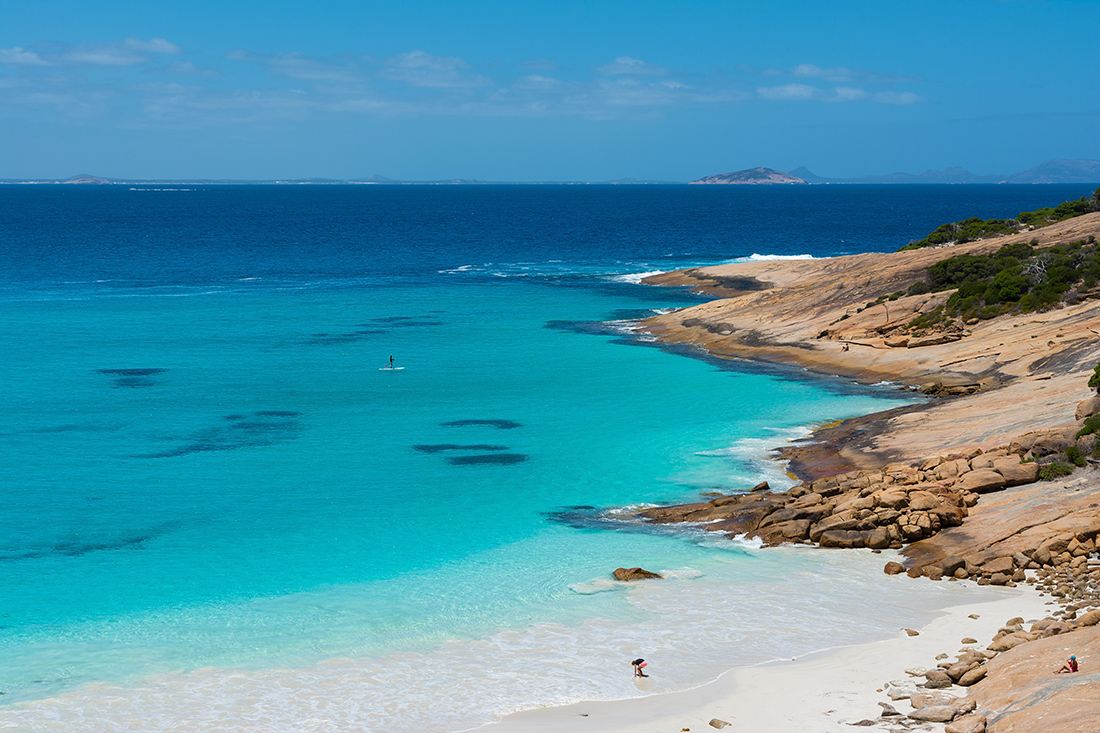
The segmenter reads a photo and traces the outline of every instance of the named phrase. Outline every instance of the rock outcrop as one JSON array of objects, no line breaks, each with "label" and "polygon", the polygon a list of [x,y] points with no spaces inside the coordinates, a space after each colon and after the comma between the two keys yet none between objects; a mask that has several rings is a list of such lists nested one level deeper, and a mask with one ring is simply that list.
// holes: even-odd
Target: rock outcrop
[{"label": "rock outcrop", "polygon": [[628,582],[650,579],[662,579],[662,575],[637,567],[631,568],[616,568],[613,573],[615,579],[619,581]]}]

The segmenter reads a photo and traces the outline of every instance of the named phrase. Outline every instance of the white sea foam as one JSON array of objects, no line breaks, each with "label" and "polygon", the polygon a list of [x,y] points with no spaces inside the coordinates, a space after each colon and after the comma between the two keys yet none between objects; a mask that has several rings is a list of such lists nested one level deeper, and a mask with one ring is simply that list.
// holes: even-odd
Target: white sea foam
[{"label": "white sea foam", "polygon": [[629,659],[641,655],[649,660],[651,694],[698,686],[730,668],[797,656],[828,647],[888,637],[900,626],[922,626],[937,608],[1001,596],[1012,590],[963,584],[927,584],[918,588],[878,571],[886,556],[860,552],[828,553],[800,548],[775,548],[746,554],[745,546],[716,536],[708,541],[729,549],[704,569],[667,569],[661,582],[620,584],[624,591],[607,596],[597,578],[573,590],[620,602],[626,612],[573,624],[539,623],[471,639],[446,641],[427,651],[393,653],[383,657],[330,659],[307,667],[248,670],[210,668],[158,675],[130,685],[90,684],[61,695],[5,708],[0,719],[0,730],[168,730],[211,731],[460,730],[472,728],[518,710],[590,700],[624,699],[643,695],[631,679]]},{"label": "white sea foam", "polygon": [[640,284],[645,278],[661,274],[665,271],[662,270],[652,270],[643,272],[620,274],[609,277],[613,281],[634,284]]},{"label": "white sea foam", "polygon": [[736,262],[748,262],[778,260],[809,260],[816,259],[811,255],[807,254],[795,255],[766,255],[755,253],[747,257],[737,259]]},{"label": "white sea foam", "polygon": [[798,426],[793,428],[771,429],[772,436],[743,438],[724,448],[698,452],[697,455],[722,458],[729,460],[728,474],[731,479],[742,477],[746,488],[766,480],[773,490],[784,490],[795,485],[798,481],[787,474],[787,463],[777,459],[773,451],[783,444],[809,436],[814,428],[807,426]]}]

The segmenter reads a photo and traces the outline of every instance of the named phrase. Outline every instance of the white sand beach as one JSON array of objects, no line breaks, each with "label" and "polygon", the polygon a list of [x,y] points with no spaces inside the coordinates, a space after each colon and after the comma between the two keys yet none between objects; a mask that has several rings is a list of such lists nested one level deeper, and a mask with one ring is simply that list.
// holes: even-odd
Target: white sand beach
[{"label": "white sand beach", "polygon": [[[687,691],[619,701],[582,703],[569,706],[525,711],[478,730],[488,733],[536,733],[566,731],[653,733],[715,730],[708,724],[713,718],[731,723],[729,730],[765,733],[796,731],[831,733],[851,730],[852,724],[864,720],[877,721],[863,730],[887,730],[878,701],[890,702],[881,690],[887,681],[911,679],[904,670],[934,667],[938,653],[956,654],[963,638],[975,638],[983,649],[1006,620],[1019,615],[1029,622],[1050,614],[1052,602],[1027,586],[1004,590],[1004,599],[951,607],[912,637],[899,628],[897,638],[816,653],[794,660],[731,670],[712,683]],[[902,715],[912,710],[907,700],[892,703]],[[913,583],[915,594],[926,580],[898,580]]]}]

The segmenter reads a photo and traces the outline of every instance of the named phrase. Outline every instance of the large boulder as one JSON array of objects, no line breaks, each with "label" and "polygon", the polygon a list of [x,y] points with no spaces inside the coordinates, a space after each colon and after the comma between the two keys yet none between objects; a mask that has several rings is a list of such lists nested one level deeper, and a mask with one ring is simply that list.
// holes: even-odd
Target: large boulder
[{"label": "large boulder", "polygon": [[1043,456],[1062,453],[1075,442],[1076,427],[1071,426],[1066,427],[1050,428],[1028,432],[1018,437],[1011,442],[1009,452],[1015,454],[1022,455],[1030,451],[1034,456]]},{"label": "large boulder", "polygon": [[1021,644],[1032,640],[1032,636],[1024,632],[1015,632],[1001,637],[993,642],[987,647],[990,651],[999,652],[1007,651]]},{"label": "large boulder", "polygon": [[957,684],[966,687],[970,686],[985,678],[987,671],[985,666],[978,666],[966,672],[957,680]]},{"label": "large boulder", "polygon": [[944,576],[954,576],[955,572],[960,568],[965,568],[966,561],[961,557],[956,555],[952,555],[945,558],[941,563],[941,569]]},{"label": "large boulder", "polygon": [[1006,486],[1016,486],[1034,482],[1038,480],[1039,472],[1039,464],[1034,462],[1021,463],[1018,457],[1013,455],[995,459],[993,465],[993,469],[1004,477]]},{"label": "large boulder", "polygon": [[937,508],[943,503],[941,499],[929,492],[918,490],[908,494],[909,508],[913,511],[926,511]]},{"label": "large boulder", "polygon": [[1001,573],[1012,574],[1014,567],[1014,559],[1010,556],[1003,556],[989,561],[981,566],[982,572],[988,574]]},{"label": "large boulder", "polygon": [[853,529],[835,529],[826,531],[819,536],[819,543],[821,547],[830,547],[847,549],[861,547],[865,546],[864,533]]},{"label": "large boulder", "polygon": [[1080,420],[1100,412],[1100,394],[1089,398],[1083,401],[1078,404],[1075,413],[1075,419]]},{"label": "large boulder", "polygon": [[1075,619],[1077,627],[1094,626],[1100,623],[1100,610],[1092,610]]},{"label": "large boulder", "polygon": [[975,713],[961,717],[947,725],[944,729],[945,733],[985,733],[987,724],[986,716]]},{"label": "large boulder", "polygon": [[939,706],[928,706],[920,708],[909,713],[908,717],[914,720],[925,722],[948,722],[952,721],[956,714],[955,708],[950,705],[943,705]]},{"label": "large boulder", "polygon": [[951,687],[952,681],[945,670],[937,669],[928,670],[925,674],[926,681],[924,687],[928,689],[941,689]]},{"label": "large boulder", "polygon": [[998,490],[1006,487],[1006,479],[999,473],[991,469],[978,469],[962,475],[954,487],[957,491],[969,491],[980,494]]},{"label": "large boulder", "polygon": [[617,568],[614,572],[614,576],[616,580],[627,582],[648,579],[661,579],[663,576],[653,572],[645,570],[639,567],[631,568]]}]

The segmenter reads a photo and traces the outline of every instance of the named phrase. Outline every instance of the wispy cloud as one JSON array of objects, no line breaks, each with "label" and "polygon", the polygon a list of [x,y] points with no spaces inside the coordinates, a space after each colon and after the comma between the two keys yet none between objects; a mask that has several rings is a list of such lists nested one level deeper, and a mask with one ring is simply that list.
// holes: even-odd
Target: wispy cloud
[{"label": "wispy cloud", "polygon": [[608,76],[621,75],[646,76],[667,76],[670,72],[664,67],[627,56],[619,56],[612,61],[599,67],[595,70],[597,74]]},{"label": "wispy cloud", "polygon": [[835,83],[886,84],[910,83],[923,81],[920,77],[910,76],[893,73],[886,73],[863,69],[853,69],[841,66],[825,68],[810,64],[800,64],[790,69],[782,70],[767,70],[765,74],[774,76],[783,75],[801,78],[818,78]]},{"label": "wispy cloud", "polygon": [[0,64],[57,67],[78,66],[123,67],[140,65],[151,61],[154,56],[164,54],[176,55],[183,52],[178,46],[162,38],[143,40],[130,38],[120,42],[93,42],[74,44],[39,44],[32,50],[16,47],[9,49],[0,49]]},{"label": "wispy cloud", "polygon": [[805,63],[783,71],[742,67],[732,75],[717,69],[701,73],[680,72],[624,54],[590,70],[567,69],[548,58],[476,65],[461,57],[435,55],[420,49],[385,57],[353,52],[319,57],[298,52],[260,53],[238,49],[196,64],[179,46],[163,37],[77,44],[44,43],[0,49],[0,66],[8,71],[0,80],[0,103],[14,109],[53,107],[63,114],[110,114],[130,125],[217,125],[340,114],[390,118],[403,116],[578,117],[593,119],[642,118],[663,114],[665,110],[720,105],[791,103],[846,103],[908,105],[926,101],[920,95],[900,87],[914,78],[837,66],[828,68]]},{"label": "wispy cloud", "polygon": [[416,87],[430,87],[445,88],[487,86],[492,84],[491,79],[470,72],[470,65],[461,58],[433,56],[422,51],[417,50],[385,60],[383,76],[388,79],[400,82]]},{"label": "wispy cloud", "polygon": [[31,51],[27,51],[20,47],[16,47],[9,49],[0,49],[0,64],[10,65],[33,66],[48,66],[49,62],[42,58],[38,53]]},{"label": "wispy cloud", "polygon": [[928,101],[923,97],[911,92],[904,92],[884,91],[873,94],[874,101],[887,104],[904,105],[919,103]]}]

